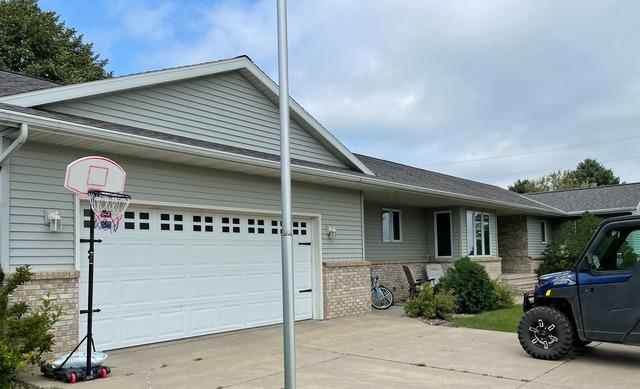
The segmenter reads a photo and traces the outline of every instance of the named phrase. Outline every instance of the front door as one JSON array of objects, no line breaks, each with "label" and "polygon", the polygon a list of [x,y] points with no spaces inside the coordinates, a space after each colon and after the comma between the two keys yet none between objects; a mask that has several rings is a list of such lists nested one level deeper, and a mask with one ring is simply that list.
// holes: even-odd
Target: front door
[{"label": "front door", "polygon": [[590,247],[584,263],[578,276],[579,293],[585,337],[596,340],[636,343],[640,339],[640,266],[638,262],[640,251],[640,226],[631,224],[627,221],[614,224],[601,231]]}]

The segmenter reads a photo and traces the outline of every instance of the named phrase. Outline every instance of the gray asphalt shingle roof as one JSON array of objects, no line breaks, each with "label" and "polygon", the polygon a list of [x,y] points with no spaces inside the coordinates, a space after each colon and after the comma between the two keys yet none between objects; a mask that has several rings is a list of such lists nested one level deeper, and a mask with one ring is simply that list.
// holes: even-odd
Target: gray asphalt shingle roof
[{"label": "gray asphalt shingle roof", "polygon": [[[42,109],[23,107],[4,103],[0,103],[0,109],[4,109],[46,118],[59,120],[71,123],[89,126],[134,135],[155,139],[168,141],[186,145],[221,151],[273,161],[280,161],[279,155],[272,154],[211,142],[176,135],[119,124],[111,122],[88,118],[75,115],[60,113]],[[292,163],[302,166],[313,167],[326,170],[342,172],[360,176],[365,174],[345,168],[336,167],[297,159],[292,159]]]},{"label": "gray asphalt shingle roof", "polygon": [[[521,195],[495,186],[404,165],[367,156],[355,154],[357,158],[376,174],[377,178],[387,181],[458,194],[473,196],[484,199],[536,208],[546,212],[558,212],[553,209],[528,199]],[[275,161],[280,160],[277,155],[185,137],[83,117],[34,108],[22,107],[4,103],[0,103],[0,108],[47,118],[135,135],[227,152]],[[301,160],[291,160],[294,164],[341,172],[359,176],[366,176],[365,174],[348,169],[328,166]]]},{"label": "gray asphalt shingle roof", "polygon": [[0,70],[0,96],[7,96],[22,93],[38,90],[56,87],[61,85],[57,83],[29,76],[24,75],[10,71]]},{"label": "gray asphalt shingle roof", "polygon": [[410,185],[460,194],[479,197],[485,199],[538,208],[545,211],[557,212],[557,211],[529,199],[517,193],[492,185],[439,173],[368,156],[365,155],[355,154],[361,161],[380,178],[384,180],[402,184]]},{"label": "gray asphalt shingle roof", "polygon": [[610,209],[629,208],[635,209],[640,202],[640,183],[625,184],[559,191],[550,192],[530,193],[524,196],[544,203],[567,212],[580,212]]}]

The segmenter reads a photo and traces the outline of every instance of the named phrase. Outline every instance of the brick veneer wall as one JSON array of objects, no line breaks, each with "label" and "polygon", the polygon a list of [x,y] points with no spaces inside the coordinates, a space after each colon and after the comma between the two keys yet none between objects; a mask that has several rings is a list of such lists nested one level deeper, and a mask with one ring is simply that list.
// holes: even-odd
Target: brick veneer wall
[{"label": "brick veneer wall", "polygon": [[75,347],[79,339],[79,319],[78,315],[79,305],[79,271],[50,271],[48,272],[34,272],[34,276],[32,281],[16,290],[12,297],[13,301],[23,301],[28,303],[32,310],[39,310],[41,299],[49,293],[51,300],[57,305],[62,307],[62,315],[53,328],[55,343],[51,354],[45,355],[46,360],[64,353],[69,352]]},{"label": "brick veneer wall", "polygon": [[[408,283],[402,267],[404,265],[408,266],[412,271],[416,279],[427,279],[426,268],[426,263],[438,263],[442,264],[445,275],[449,268],[451,268],[455,259],[447,259],[447,260],[431,258],[422,260],[371,260],[371,274],[376,275],[380,277],[380,282],[386,287],[392,290],[395,302],[405,301],[408,297],[409,284]],[[482,257],[480,258],[472,258],[472,261],[479,263],[486,269],[490,277],[494,279],[500,278],[502,271],[502,259],[499,257]]]},{"label": "brick veneer wall", "polygon": [[382,284],[393,292],[395,302],[405,301],[408,297],[408,292],[409,286],[406,277],[402,268],[403,265],[410,267],[416,279],[425,279],[426,275],[426,270],[425,266],[427,262],[426,260],[371,260],[371,274],[379,277]]},{"label": "brick veneer wall", "polygon": [[502,268],[505,273],[532,273],[532,261],[528,253],[527,217],[523,215],[517,215],[515,216],[499,216],[497,219],[497,226],[499,239],[498,246],[498,251],[503,259]]},{"label": "brick veneer wall", "polygon": [[370,263],[366,261],[327,261],[323,263],[324,319],[330,319],[348,316],[364,315],[371,312],[370,281]]}]

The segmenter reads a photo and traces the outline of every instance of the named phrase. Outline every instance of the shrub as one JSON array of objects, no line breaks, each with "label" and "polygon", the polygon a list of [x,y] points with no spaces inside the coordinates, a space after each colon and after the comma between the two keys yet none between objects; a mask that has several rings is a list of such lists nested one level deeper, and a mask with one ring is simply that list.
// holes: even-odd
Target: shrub
[{"label": "shrub", "polygon": [[419,292],[417,297],[407,301],[404,306],[405,313],[411,317],[424,317],[428,319],[437,319],[450,320],[455,309],[455,299],[453,295],[450,291],[443,291],[435,292],[430,285],[424,284]]},{"label": "shrub", "polygon": [[562,224],[552,233],[551,240],[544,253],[545,260],[537,270],[538,275],[546,274],[560,271],[569,270],[575,262],[580,254],[587,244],[600,223],[601,219],[587,212],[577,220],[566,221]]},{"label": "shrub", "polygon": [[60,307],[54,306],[47,296],[42,299],[42,305],[39,311],[32,311],[25,302],[9,303],[9,296],[20,286],[30,281],[34,275],[27,265],[16,269],[15,274],[5,281],[5,276],[0,268],[0,388],[10,387],[16,373],[22,368],[30,364],[39,364],[43,353],[51,351],[51,347],[54,343],[53,336],[49,332],[52,327],[59,319],[61,312]]},{"label": "shrub", "polygon": [[507,286],[500,282],[491,280],[493,286],[495,297],[495,309],[509,308],[513,306],[515,302],[515,298],[512,292]]},{"label": "shrub", "polygon": [[468,257],[463,257],[455,261],[454,265],[440,281],[441,287],[445,290],[452,291],[455,296],[456,305],[460,313],[475,313],[495,308],[496,302],[494,289],[489,276],[483,266],[470,260]]}]

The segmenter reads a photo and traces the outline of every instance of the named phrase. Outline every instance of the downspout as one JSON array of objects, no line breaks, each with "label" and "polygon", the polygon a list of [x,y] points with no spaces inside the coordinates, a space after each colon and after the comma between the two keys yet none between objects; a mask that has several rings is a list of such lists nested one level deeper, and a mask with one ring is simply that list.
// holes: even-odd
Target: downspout
[{"label": "downspout", "polygon": [[28,126],[25,122],[20,125],[20,132],[18,138],[12,143],[8,147],[8,148],[0,153],[0,168],[5,160],[9,158],[12,154],[19,150],[26,142],[28,137]]}]

